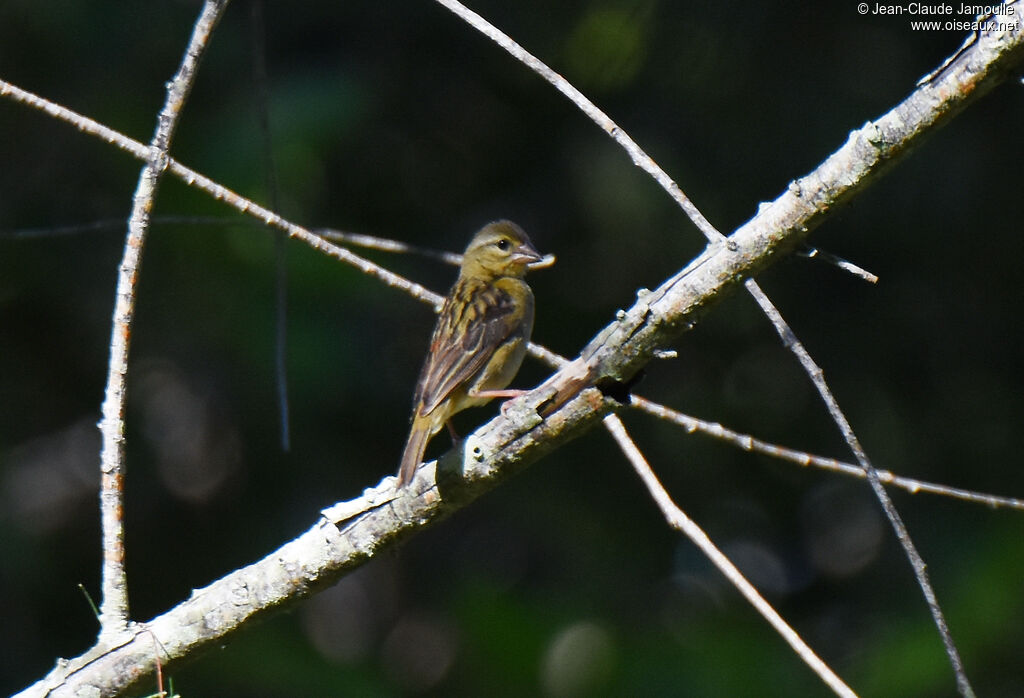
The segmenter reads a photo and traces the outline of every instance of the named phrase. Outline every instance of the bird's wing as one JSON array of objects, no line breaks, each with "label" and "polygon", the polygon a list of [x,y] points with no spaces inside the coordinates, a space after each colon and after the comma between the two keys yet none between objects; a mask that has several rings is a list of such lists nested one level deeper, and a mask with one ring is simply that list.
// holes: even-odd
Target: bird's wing
[{"label": "bird's wing", "polygon": [[523,307],[514,297],[504,290],[491,285],[477,285],[471,288],[457,288],[444,306],[432,339],[429,353],[420,376],[415,399],[419,415],[426,415],[432,411],[456,389],[467,384],[483,369],[498,347],[515,334],[522,331]]}]

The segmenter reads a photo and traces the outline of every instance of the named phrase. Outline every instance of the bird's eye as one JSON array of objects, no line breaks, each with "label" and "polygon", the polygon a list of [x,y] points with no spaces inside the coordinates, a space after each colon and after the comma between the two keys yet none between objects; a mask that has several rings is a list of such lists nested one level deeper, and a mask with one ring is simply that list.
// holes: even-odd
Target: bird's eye
[{"label": "bird's eye", "polygon": [[499,250],[506,252],[511,249],[511,242],[507,239],[503,238],[495,243]]}]

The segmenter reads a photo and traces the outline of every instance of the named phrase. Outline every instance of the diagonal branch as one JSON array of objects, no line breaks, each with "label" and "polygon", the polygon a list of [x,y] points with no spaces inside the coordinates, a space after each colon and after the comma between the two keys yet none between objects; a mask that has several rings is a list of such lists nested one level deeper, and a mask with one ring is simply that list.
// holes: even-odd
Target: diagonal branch
[{"label": "diagonal branch", "polygon": [[660,482],[644,456],[626,430],[618,415],[612,414],[604,417],[604,424],[640,478],[670,526],[687,536],[747,600],[772,626],[797,654],[837,695],[849,698],[856,698],[856,694],[828,667],[760,594],[726,555],[721,552],[699,526],[681,509],[677,506]]},{"label": "diagonal branch", "polygon": [[635,165],[649,174],[681,208],[698,229],[702,231],[710,242],[716,242],[722,237],[720,232],[707,220],[676,183],[641,147],[602,110],[567,80],[483,17],[455,0],[435,0],[440,4],[482,34],[486,36],[561,92],[578,107],[581,111],[625,150]]},{"label": "diagonal branch", "polygon": [[843,437],[857,460],[907,556],[952,665],[959,691],[965,698],[975,696],[964,670],[962,661],[928,576],[924,561],[917,550],[899,513],[881,482],[879,474],[870,461],[846,417],[824,379],[822,370],[798,340],[779,312],[764,293],[753,284],[753,280],[748,280],[747,285],[764,312],[769,316],[779,333],[784,345],[792,351],[811,378],[834,422],[838,425]]}]

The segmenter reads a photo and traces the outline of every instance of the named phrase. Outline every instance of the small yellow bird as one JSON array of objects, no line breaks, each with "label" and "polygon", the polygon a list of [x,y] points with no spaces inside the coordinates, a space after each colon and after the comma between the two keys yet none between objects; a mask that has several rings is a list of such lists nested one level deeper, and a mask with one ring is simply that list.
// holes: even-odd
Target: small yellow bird
[{"label": "small yellow bird", "polygon": [[523,279],[528,265],[542,260],[525,232],[515,223],[503,220],[486,224],[473,238],[465,252],[458,277],[442,306],[415,392],[411,430],[402,456],[397,484],[401,488],[411,482],[431,438],[445,425],[453,432],[449,419],[466,408],[482,405],[496,397],[516,397],[525,391],[505,389],[514,377],[525,355],[533,325],[534,299],[532,291]]}]

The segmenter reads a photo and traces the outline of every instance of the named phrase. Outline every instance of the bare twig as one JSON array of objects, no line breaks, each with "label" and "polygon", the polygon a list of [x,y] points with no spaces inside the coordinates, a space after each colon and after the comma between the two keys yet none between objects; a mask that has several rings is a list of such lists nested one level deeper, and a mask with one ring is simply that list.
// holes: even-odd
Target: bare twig
[{"label": "bare twig", "polygon": [[616,414],[610,414],[604,418],[603,423],[641,479],[669,525],[687,536],[791,647],[796,653],[837,695],[855,698],[856,694],[815,653],[759,593],[728,558],[714,544],[701,528],[675,504]]},{"label": "bare twig", "polygon": [[50,116],[73,125],[84,133],[95,136],[120,149],[128,152],[140,160],[147,161],[149,154],[146,146],[94,120],[79,114],[63,106],[32,93],[4,80],[0,79],[0,95],[44,112]]},{"label": "bare twig", "polygon": [[369,249],[374,249],[399,253],[410,253],[441,261],[447,264],[458,266],[462,263],[462,255],[456,253],[419,246],[391,239],[357,233],[348,232],[332,229],[317,229],[312,231],[328,240],[337,241]]},{"label": "bare twig", "polygon": [[123,496],[124,462],[124,404],[130,333],[134,314],[135,288],[150,214],[159,180],[166,166],[169,145],[207,42],[226,4],[226,0],[208,0],[204,5],[178,71],[168,84],[166,100],[158,118],[158,123],[147,154],[147,163],[141,173],[134,197],[127,238],[118,276],[107,382],[100,426],[102,438],[100,499],[103,549],[102,584],[103,595],[100,608],[101,640],[111,642],[126,630],[128,616],[127,583],[124,566]]},{"label": "bare twig", "polygon": [[808,246],[807,248],[798,252],[798,254],[809,259],[816,259],[834,266],[863,280],[873,284],[877,283],[879,279],[876,275],[849,261],[833,254],[817,248]]},{"label": "bare twig", "polygon": [[[731,443],[740,449],[759,453],[805,466],[811,466],[850,476],[866,479],[867,474],[860,466],[776,445],[730,429],[718,423],[712,423],[685,414],[634,393],[631,397],[630,406],[640,411],[683,427],[690,433],[699,433]],[[938,495],[986,505],[993,508],[1003,507],[1024,510],[1024,500],[968,490],[900,476],[886,470],[876,470],[881,482],[903,489],[912,494],[920,492]],[[568,363],[567,359],[541,345],[531,343],[529,349],[530,356],[556,370]]]},{"label": "bare twig", "polygon": [[[307,229],[289,221],[255,202],[242,196],[172,158],[168,157],[166,161],[167,170],[188,185],[205,192],[215,199],[224,202],[238,211],[269,225],[285,231],[290,236],[327,255],[349,264],[367,275],[408,293],[414,297],[439,307],[443,297],[341,247],[332,244]],[[142,160],[148,160],[148,150],[146,146],[89,118],[0,79],[0,95],[30,106],[77,127],[81,131],[98,137]]]},{"label": "bare twig", "polygon": [[963,664],[928,576],[925,564],[917,550],[895,506],[881,482],[878,473],[869,460],[853,430],[824,379],[823,371],[814,361],[769,299],[752,281],[747,281],[747,287],[776,328],[784,345],[793,352],[812,380],[835,423],[839,426],[842,435],[864,472],[892,527],[909,560],[944,645],[952,666],[960,693],[964,696],[974,695],[964,670]]},{"label": "bare twig", "polygon": [[[341,231],[333,229],[320,228],[312,231],[327,240],[337,241],[369,249],[373,249],[396,253],[414,254],[439,261],[454,266],[462,265],[463,255],[458,253],[415,245],[397,240],[364,234]],[[555,264],[557,258],[551,253],[544,255],[541,260],[528,265],[530,270],[537,270],[547,268]]]},{"label": "bare twig", "polygon": [[[188,185],[205,192],[215,199],[224,202],[238,211],[269,225],[285,231],[290,236],[327,255],[349,264],[367,275],[408,293],[414,297],[439,307],[443,297],[341,247],[332,244],[309,230],[287,220],[263,206],[242,196],[168,156],[165,160],[167,170]],[[40,110],[58,119],[74,125],[82,132],[99,137],[141,160],[148,160],[149,151],[146,146],[89,118],[0,79],[0,97],[6,97]]]},{"label": "bare twig", "polygon": [[[850,476],[866,479],[868,474],[860,466],[776,445],[730,429],[718,423],[713,423],[690,416],[634,394],[631,403],[636,409],[678,425],[692,433],[696,432],[732,443],[740,449],[759,453],[805,466],[811,466]],[[968,490],[900,476],[885,470],[875,470],[882,483],[903,489],[912,494],[920,492],[948,497],[986,505],[993,508],[1008,508],[1024,510],[1024,500]]]},{"label": "bare twig", "polygon": [[478,14],[469,9],[456,0],[435,0],[478,31],[489,38],[556,88],[572,101],[584,114],[609,135],[624,149],[635,164],[649,174],[681,208],[699,230],[703,232],[710,242],[717,242],[722,236],[693,204],[671,177],[646,154],[626,132],[619,128],[613,120],[567,80],[525,49],[510,37]]}]

